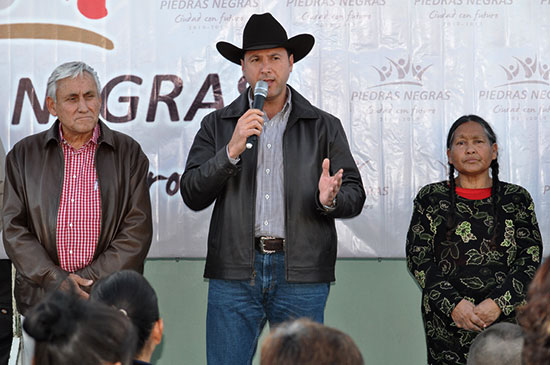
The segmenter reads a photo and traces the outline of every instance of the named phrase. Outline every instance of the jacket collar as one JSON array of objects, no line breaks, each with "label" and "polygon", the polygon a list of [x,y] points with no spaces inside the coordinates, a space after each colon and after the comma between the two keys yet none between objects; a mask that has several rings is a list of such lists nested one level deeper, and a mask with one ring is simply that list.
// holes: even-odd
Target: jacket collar
[{"label": "jacket collar", "polygon": [[[319,114],[307,99],[306,99],[294,89],[291,86],[287,85],[291,91],[291,97],[292,109],[287,126],[287,128],[298,120],[303,119],[315,119],[319,118]],[[249,86],[243,93],[222,111],[221,118],[224,119],[233,119],[238,118],[244,114],[249,108],[249,102],[248,97],[250,90]]]},{"label": "jacket collar", "polygon": [[[98,122],[100,129],[100,135],[98,139],[98,146],[104,143],[110,146],[115,149],[114,139],[114,135],[112,130],[100,119]],[[58,145],[61,141],[61,138],[59,134],[59,119],[56,120],[50,129],[46,131],[44,146],[46,146],[50,143],[53,142]]]}]

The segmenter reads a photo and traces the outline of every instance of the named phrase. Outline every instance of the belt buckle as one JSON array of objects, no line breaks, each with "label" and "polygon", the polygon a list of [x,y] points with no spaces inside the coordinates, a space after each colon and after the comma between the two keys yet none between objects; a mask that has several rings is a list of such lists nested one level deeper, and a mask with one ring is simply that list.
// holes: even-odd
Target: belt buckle
[{"label": "belt buckle", "polygon": [[268,240],[274,239],[277,237],[269,236],[262,236],[258,239],[260,239],[260,251],[264,254],[272,254],[276,252],[275,250],[269,250],[265,249],[265,241]]}]

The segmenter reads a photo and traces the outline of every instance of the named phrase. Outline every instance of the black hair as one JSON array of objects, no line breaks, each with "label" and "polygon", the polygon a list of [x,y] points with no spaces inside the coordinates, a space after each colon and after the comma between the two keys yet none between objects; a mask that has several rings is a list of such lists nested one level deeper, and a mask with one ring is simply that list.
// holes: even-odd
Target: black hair
[{"label": "black hair", "polygon": [[120,310],[124,310],[128,317],[136,328],[138,336],[137,354],[140,354],[151,334],[154,325],[159,319],[159,312],[157,296],[153,288],[141,274],[131,270],[123,270],[112,274],[96,283],[91,292],[90,299],[101,302]]},{"label": "black hair", "polygon": [[[464,115],[457,119],[450,128],[447,138],[447,150],[451,149],[456,130],[463,124],[470,122],[474,122],[481,125],[491,145],[497,143],[497,138],[495,133],[489,124],[482,118],[476,115]],[[490,163],[492,182],[492,187],[491,194],[493,217],[491,246],[495,247],[496,234],[497,230],[498,220],[499,186],[499,172],[498,156]],[[453,165],[449,161],[449,188],[450,206],[446,226],[447,230],[446,237],[447,241],[450,241],[451,235],[455,229],[457,224],[456,219],[456,203],[457,197],[456,190],[456,184],[454,175],[455,169]]]},{"label": "black hair", "polygon": [[34,357],[36,364],[47,365],[63,365],[68,364],[95,365],[106,362],[130,364],[136,350],[137,336],[131,323],[122,313],[100,303],[92,303],[81,298],[73,292],[54,291],[28,312],[22,327],[36,341]]}]

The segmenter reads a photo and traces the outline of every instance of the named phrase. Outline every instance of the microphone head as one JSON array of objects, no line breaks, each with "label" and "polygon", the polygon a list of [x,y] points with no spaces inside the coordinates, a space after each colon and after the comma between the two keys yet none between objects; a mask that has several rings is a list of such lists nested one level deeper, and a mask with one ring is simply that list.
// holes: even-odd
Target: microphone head
[{"label": "microphone head", "polygon": [[254,92],[254,96],[259,95],[264,97],[265,98],[267,97],[268,93],[268,83],[263,80],[258,80],[255,86]]}]

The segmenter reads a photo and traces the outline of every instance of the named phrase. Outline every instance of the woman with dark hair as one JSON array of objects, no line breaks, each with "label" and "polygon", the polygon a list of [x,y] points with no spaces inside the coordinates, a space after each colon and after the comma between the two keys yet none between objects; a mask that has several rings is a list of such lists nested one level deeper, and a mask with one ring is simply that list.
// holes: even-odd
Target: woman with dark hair
[{"label": "woman with dark hair", "polygon": [[34,353],[33,363],[39,365],[106,365],[118,364],[129,365],[135,352],[137,339],[134,328],[130,322],[121,312],[99,303],[92,303],[81,298],[75,293],[56,291],[47,297],[28,312],[23,324],[25,331],[36,341]]},{"label": "woman with dark hair", "polygon": [[534,278],[529,287],[526,305],[520,308],[518,315],[518,320],[524,331],[524,345],[522,355],[523,365],[545,365],[550,363],[550,258],[547,257],[542,265],[537,271]]},{"label": "woman with dark hair", "polygon": [[429,364],[465,364],[469,347],[477,333],[494,323],[502,321],[514,322],[517,307],[525,302],[527,288],[540,262],[542,244],[532,199],[523,187],[499,181],[498,150],[496,136],[489,124],[478,116],[469,115],[459,118],[450,128],[447,139],[447,155],[450,169],[448,180],[423,186],[415,199],[414,209],[407,237],[406,250],[408,268],[422,289],[421,309],[426,335]]},{"label": "woman with dark hair", "polygon": [[162,340],[163,324],[162,320],[159,315],[158,300],[154,290],[144,277],[135,271],[127,270],[123,270],[112,274],[96,283],[93,288],[90,296],[90,300],[100,302],[113,307],[125,313],[134,325],[137,331],[138,337],[138,344],[134,364],[149,364],[152,355],[155,348]]}]

